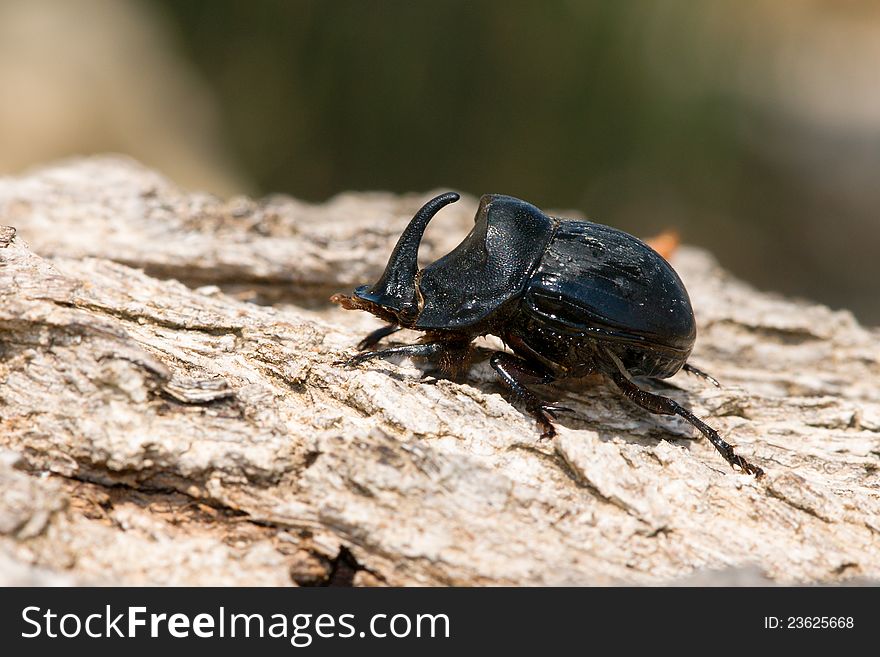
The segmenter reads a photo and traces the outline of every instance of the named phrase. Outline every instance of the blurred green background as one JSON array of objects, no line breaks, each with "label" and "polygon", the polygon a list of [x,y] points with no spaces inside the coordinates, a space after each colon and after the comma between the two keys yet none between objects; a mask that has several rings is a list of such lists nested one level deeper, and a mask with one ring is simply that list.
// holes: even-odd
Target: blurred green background
[{"label": "blurred green background", "polygon": [[111,150],[129,153],[187,186],[222,194],[282,192],[317,202],[344,190],[423,191],[445,187],[475,194],[506,192],[556,210],[570,209],[642,236],[676,227],[685,242],[708,247],[729,270],[761,287],[852,309],[865,322],[879,324],[880,230],[880,3],[866,0],[758,1],[465,1],[269,0],[0,0],[0,73],[6,108],[0,110],[0,170],[10,171],[63,155]]}]

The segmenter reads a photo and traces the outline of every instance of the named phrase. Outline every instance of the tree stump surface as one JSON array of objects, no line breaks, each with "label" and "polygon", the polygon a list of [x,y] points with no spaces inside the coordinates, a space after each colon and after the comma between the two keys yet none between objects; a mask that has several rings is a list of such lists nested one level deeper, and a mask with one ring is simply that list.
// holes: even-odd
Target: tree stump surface
[{"label": "tree stump surface", "polygon": [[[427,196],[347,193],[317,206],[282,197],[224,200],[179,189],[154,172],[121,157],[102,157],[68,161],[0,182],[0,267],[0,584],[381,585],[552,585],[698,583],[801,583],[880,580],[880,331],[860,326],[850,313],[757,291],[725,273],[707,252],[683,246],[671,260],[689,289],[700,331],[691,361],[723,382],[719,389],[681,372],[656,390],[691,408],[767,473],[761,480],[734,472],[687,423],[641,412],[599,377],[589,377],[545,392],[575,412],[561,415],[557,438],[541,442],[533,421],[507,402],[484,360],[461,383],[434,377],[428,365],[407,360],[375,361],[352,369],[336,365],[379,320],[328,305],[328,296],[376,280],[401,230]],[[470,230],[477,199],[467,197],[437,215],[421,251],[426,262],[450,250]],[[390,341],[413,342],[418,334],[402,331]]]}]

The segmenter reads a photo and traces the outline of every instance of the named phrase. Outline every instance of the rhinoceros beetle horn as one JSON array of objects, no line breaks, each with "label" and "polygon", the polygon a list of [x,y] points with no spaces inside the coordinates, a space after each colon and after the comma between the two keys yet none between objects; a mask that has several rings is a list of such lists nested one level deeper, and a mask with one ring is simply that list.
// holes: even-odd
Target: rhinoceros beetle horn
[{"label": "rhinoceros beetle horn", "polygon": [[459,193],[449,192],[431,199],[416,213],[400,237],[390,257],[383,274],[373,286],[364,285],[355,290],[355,295],[359,298],[376,304],[397,314],[402,321],[414,320],[418,314],[418,299],[416,285],[416,279],[418,272],[418,250],[426,227],[435,214],[445,206],[460,199]]}]

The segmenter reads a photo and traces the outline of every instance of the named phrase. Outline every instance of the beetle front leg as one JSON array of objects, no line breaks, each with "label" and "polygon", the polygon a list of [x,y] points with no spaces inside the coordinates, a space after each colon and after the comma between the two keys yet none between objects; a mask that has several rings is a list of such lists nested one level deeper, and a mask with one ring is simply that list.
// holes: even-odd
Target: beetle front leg
[{"label": "beetle front leg", "polygon": [[739,467],[743,472],[760,477],[764,474],[761,468],[753,465],[735,453],[733,447],[721,438],[717,431],[706,424],[692,413],[671,399],[642,390],[629,379],[621,373],[614,373],[613,380],[624,395],[643,409],[656,414],[671,415],[678,415],[695,427],[705,436],[728,463],[734,468]]},{"label": "beetle front leg", "polygon": [[569,409],[563,406],[548,403],[542,400],[524,386],[528,383],[547,384],[553,382],[554,378],[551,374],[537,369],[524,360],[504,352],[496,352],[490,358],[490,363],[502,385],[512,393],[525,405],[526,409],[536,420],[541,430],[541,439],[549,439],[557,434],[553,422],[556,418],[555,412]]},{"label": "beetle front leg", "polygon": [[395,324],[388,324],[373,331],[358,343],[357,347],[358,351],[363,351],[375,347],[381,340],[390,335],[399,331],[402,327]]},{"label": "beetle front leg", "polygon": [[401,345],[380,350],[360,353],[347,360],[341,362],[346,365],[351,366],[379,358],[396,355],[400,356],[430,358],[436,361],[444,375],[454,379],[469,367],[471,352],[469,341],[451,340],[435,340],[409,345]]},{"label": "beetle front leg", "polygon": [[431,342],[397,346],[375,351],[368,351],[360,353],[340,363],[350,366],[356,365],[379,358],[398,355],[412,357],[430,357],[439,355],[444,350],[445,344],[438,342]]}]

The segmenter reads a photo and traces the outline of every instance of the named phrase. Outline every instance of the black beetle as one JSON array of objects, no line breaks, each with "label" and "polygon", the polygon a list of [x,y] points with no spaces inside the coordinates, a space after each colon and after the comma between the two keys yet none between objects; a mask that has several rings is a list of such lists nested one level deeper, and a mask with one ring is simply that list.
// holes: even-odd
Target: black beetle
[{"label": "black beetle", "polygon": [[640,389],[631,377],[668,378],[681,369],[718,382],[687,363],[697,332],[687,289],[667,261],[642,241],[622,231],[587,221],[551,218],[529,203],[509,196],[486,195],[481,198],[473,229],[456,249],[423,269],[418,269],[418,247],[428,223],[441,208],[460,199],[457,193],[445,193],[429,201],[417,212],[401,236],[378,283],[357,288],[353,296],[337,294],[330,299],[347,309],[366,310],[389,323],[366,337],[357,347],[367,350],[402,327],[426,332],[420,343],[361,353],[345,362],[352,365],[383,356],[400,355],[437,358],[446,375],[459,373],[469,366],[472,340],[487,333],[500,337],[514,353],[494,351],[489,360],[500,382],[524,404],[547,438],[555,435],[555,412],[568,409],[540,400],[525,384],[547,384],[563,378],[598,373],[608,376],[628,399],[652,413],[681,416],[705,435],[730,465],[760,477],[764,472],[738,455],[717,432],[672,399]]}]

